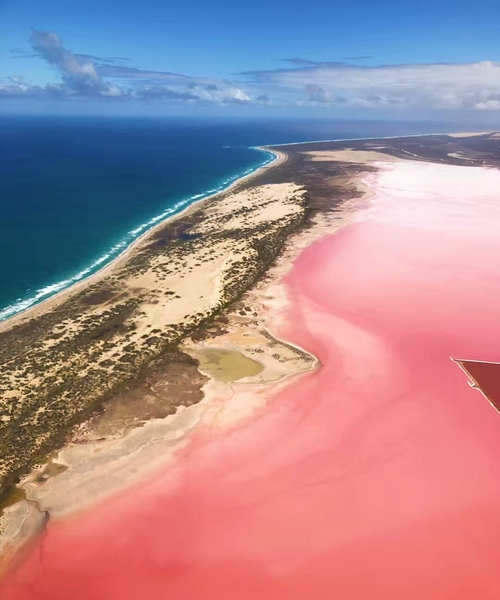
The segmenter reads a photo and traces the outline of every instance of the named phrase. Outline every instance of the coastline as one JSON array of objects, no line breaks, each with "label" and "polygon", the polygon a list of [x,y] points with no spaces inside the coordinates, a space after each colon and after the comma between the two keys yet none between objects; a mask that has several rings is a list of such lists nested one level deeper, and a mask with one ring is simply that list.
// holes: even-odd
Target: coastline
[{"label": "coastline", "polygon": [[403,135],[385,136],[378,136],[358,138],[346,138],[293,142],[278,144],[274,144],[267,146],[261,146],[262,148],[273,147],[282,147],[315,144],[321,144],[341,142],[348,142],[352,141],[356,142],[380,140],[395,140],[407,138],[416,138],[432,136],[447,136],[460,138],[465,137],[473,137],[485,135],[490,135],[496,133],[496,130],[489,130],[491,131],[469,132],[457,132],[453,133],[435,132]]},{"label": "coastline", "polygon": [[[65,287],[44,299],[37,301],[9,316],[0,319],[0,332],[39,314],[35,309],[42,306],[47,307],[52,300],[49,310],[65,299],[83,289],[86,284],[91,285],[99,280],[101,275],[109,268],[119,265],[118,261],[127,257],[129,253],[156,231],[167,223],[175,219],[189,214],[189,210],[198,206],[201,202],[212,199],[229,192],[260,174],[267,169],[280,164],[286,160],[286,154],[272,149],[277,147],[281,148],[319,144],[353,142],[361,142],[377,140],[396,140],[404,138],[416,138],[445,135],[450,137],[463,138],[492,134],[496,131],[482,131],[478,132],[448,133],[433,132],[429,133],[389,136],[381,136],[357,138],[342,138],[267,145],[251,146],[250,148],[269,154],[275,154],[274,159],[258,167],[250,173],[238,178],[226,187],[207,195],[199,194],[203,196],[193,201],[186,200],[186,207],[162,219],[148,228],[136,238],[129,243],[119,254],[113,257],[95,272],[89,274]],[[51,287],[61,285],[56,283],[45,287]],[[11,307],[5,307],[0,312],[7,311]],[[83,272],[92,267],[84,267]],[[13,302],[24,302],[20,299]],[[68,281],[77,276],[69,277]]]},{"label": "coastline", "polygon": [[[225,191],[202,199],[146,232],[118,258],[93,275],[16,316],[0,324],[0,364],[0,409],[7,416],[0,423],[0,453],[5,459],[0,469],[0,489],[11,484],[21,468],[24,473],[29,463],[44,462],[44,455],[63,444],[65,437],[77,425],[101,410],[105,401],[126,396],[129,389],[140,395],[144,419],[170,414],[181,404],[201,398],[195,360],[179,351],[178,344],[202,323],[211,319],[257,280],[280,251],[285,239],[303,219],[305,202],[300,187],[292,183],[254,185],[270,172],[286,163],[287,157],[283,152],[266,150],[275,159],[234,182]],[[144,396],[143,383],[151,369],[158,370],[157,363],[164,361],[162,379],[172,368],[194,380],[193,397],[161,392],[157,407],[152,409]],[[137,417],[132,412],[123,427],[136,426]],[[43,433],[29,425],[43,420]]]},{"label": "coastline", "polygon": [[[408,151],[396,144],[383,154],[364,140],[358,141],[355,149],[337,142],[319,150],[324,153],[318,161],[318,148],[287,156],[277,165],[280,149],[273,149],[278,159],[262,167],[257,187],[247,187],[239,192],[237,185],[220,206],[203,203],[191,207],[167,220],[170,225],[179,218],[202,210],[204,217],[211,217],[218,225],[224,222],[233,233],[249,226],[245,210],[254,198],[256,212],[253,224],[282,222],[281,211],[288,205],[289,215],[308,214],[307,218],[286,231],[284,251],[273,254],[277,262],[265,262],[261,275],[243,289],[245,293],[235,302],[223,302],[223,310],[208,318],[210,325],[206,330],[198,324],[187,328],[192,334],[182,338],[178,350],[194,358],[189,377],[201,371],[203,399],[179,406],[169,416],[147,420],[139,427],[120,433],[105,434],[91,421],[81,426],[75,435],[52,460],[67,470],[44,479],[47,466],[37,467],[26,480],[30,501],[35,501],[57,519],[72,514],[71,502],[76,513],[85,502],[83,492],[98,495],[119,491],[133,482],[135,476],[166,464],[173,452],[172,439],[177,449],[184,448],[186,434],[194,427],[207,426],[215,431],[245,422],[257,411],[266,409],[268,399],[283,388],[295,390],[295,382],[314,376],[318,358],[323,362],[320,349],[288,335],[289,325],[280,321],[287,311],[287,292],[281,283],[303,251],[351,223],[362,202],[363,208],[370,196],[362,185],[366,172],[371,177],[379,167],[378,162],[410,161],[397,156]],[[235,352],[264,365],[264,374],[224,385],[195,364],[199,353],[212,349]],[[171,376],[165,376],[165,384],[149,374],[155,385],[145,390],[146,394],[159,385],[173,385]],[[299,194],[308,193],[307,207],[297,202],[290,204],[293,195]],[[107,451],[111,457],[111,467],[98,464]],[[188,276],[195,260],[181,268],[181,277]],[[224,269],[219,268],[210,277],[223,281]],[[30,502],[19,502],[9,515],[24,506],[32,508]],[[86,477],[95,475],[94,487],[87,488]],[[359,152],[360,161],[350,160],[349,152]],[[265,339],[270,330],[281,338]],[[271,310],[274,316],[271,324],[265,319]],[[250,269],[249,253],[242,264]],[[282,358],[273,362],[267,359],[275,354]],[[206,281],[198,284],[204,292],[208,287]],[[138,445],[128,445],[133,437]],[[333,362],[328,360],[327,368],[332,369]],[[152,303],[147,310],[157,311]],[[279,170],[289,159],[291,164]],[[112,463],[118,458],[119,469]],[[293,339],[291,345],[281,340]],[[69,489],[74,496],[64,496]],[[163,221],[154,231],[166,225]],[[445,158],[451,165],[454,158]],[[304,168],[295,170],[297,164]],[[282,194],[278,202],[274,198]]]},{"label": "coastline", "polygon": [[[359,206],[339,202],[334,212],[318,212],[308,227],[288,238],[286,249],[264,278],[224,314],[223,329],[182,345],[185,352],[213,347],[248,352],[263,327],[321,360],[322,369],[302,363],[298,372],[269,385],[254,377],[226,384],[210,379],[204,383],[204,400],[162,421],[151,421],[130,434],[141,439],[142,458],[130,446],[120,465],[138,473],[153,467],[144,480],[102,502],[100,497],[93,510],[64,514],[64,502],[82,501],[82,490],[102,492],[102,484],[124,486],[123,471],[113,469],[91,489],[83,479],[72,489],[70,469],[43,483],[34,475],[29,480],[30,495],[53,517],[33,553],[10,581],[12,599],[23,581],[37,581],[38,588],[57,600],[77,586],[89,596],[97,593],[99,582],[106,580],[106,590],[127,588],[132,593],[199,595],[206,592],[205,574],[210,573],[210,598],[237,598],[258,580],[260,596],[275,597],[277,579],[266,574],[280,572],[280,590],[305,596],[320,585],[332,593],[347,589],[348,597],[359,598],[376,591],[382,597],[436,597],[436,589],[454,594],[459,582],[465,599],[471,589],[499,589],[496,565],[498,530],[498,423],[449,359],[450,354],[494,358],[497,351],[495,321],[499,285],[483,233],[496,248],[499,236],[489,229],[498,187],[498,171],[477,171],[493,178],[478,193],[467,167],[445,166],[428,161],[386,160],[372,155],[357,172],[349,162],[339,167],[339,179],[354,174],[370,185],[369,206],[363,206],[364,217],[351,224]],[[116,452],[112,439],[83,446],[80,439],[56,457],[66,467],[80,451],[82,475],[98,472],[101,450],[107,443]],[[328,149],[320,162],[307,153],[312,175],[324,179],[345,150]],[[464,223],[457,197],[460,190],[470,190],[469,219]],[[76,539],[86,551],[75,559],[72,549]],[[198,434],[185,445],[186,425]],[[471,544],[483,560],[469,562]],[[461,237],[471,230],[472,253]],[[171,455],[173,438],[182,452]],[[451,265],[460,277],[447,278]],[[394,266],[394,247],[399,248],[398,265]],[[475,214],[483,215],[476,231]],[[442,252],[443,239],[452,251]],[[434,375],[422,381],[422,371]],[[445,566],[437,557],[448,556]],[[24,598],[32,600],[27,586]],[[260,310],[264,321],[253,316]]]},{"label": "coastline", "polygon": [[[131,486],[139,485],[174,460],[179,451],[185,448],[199,428],[206,426],[223,430],[244,422],[265,405],[270,395],[281,389],[286,389],[301,377],[306,377],[322,366],[316,357],[298,345],[274,335],[280,328],[279,322],[269,322],[268,307],[270,302],[279,315],[285,310],[288,302],[283,281],[298,254],[321,237],[346,224],[353,213],[352,207],[346,206],[341,212],[315,219],[315,223],[290,238],[281,257],[255,286],[248,289],[239,302],[225,309],[219,316],[223,329],[216,329],[211,336],[196,341],[188,338],[180,347],[181,351],[196,358],[199,352],[215,349],[239,354],[259,362],[264,368],[260,375],[226,383],[215,380],[198,365],[197,369],[208,378],[202,383],[203,399],[194,405],[180,405],[175,413],[164,418],[147,420],[142,426],[116,435],[103,437],[97,421],[78,429],[66,444],[52,456],[49,463],[37,466],[22,479],[21,488],[27,499],[19,501],[5,510],[5,531],[0,537],[0,576],[21,557],[23,549],[29,547],[29,540],[42,534],[48,524],[42,515],[50,513],[50,518],[63,523],[89,511],[97,502],[104,502]],[[283,165],[289,157],[277,150],[272,150],[278,160],[262,168]],[[51,464],[60,469],[46,479]],[[248,401],[243,406],[239,399],[242,393]],[[197,207],[188,207],[183,213],[188,215]]]},{"label": "coastline", "polygon": [[187,205],[181,210],[160,220],[142,233],[118,254],[96,271],[75,282],[70,284],[59,291],[7,317],[0,320],[0,332],[10,328],[38,315],[45,310],[50,310],[68,298],[98,281],[120,265],[136,249],[158,230],[177,219],[185,216],[199,207],[201,203],[213,199],[230,192],[260,174],[265,170],[286,161],[286,154],[270,150],[266,147],[260,146],[251,147],[266,154],[273,154],[274,158],[232,182],[226,187],[190,202],[186,199]]}]

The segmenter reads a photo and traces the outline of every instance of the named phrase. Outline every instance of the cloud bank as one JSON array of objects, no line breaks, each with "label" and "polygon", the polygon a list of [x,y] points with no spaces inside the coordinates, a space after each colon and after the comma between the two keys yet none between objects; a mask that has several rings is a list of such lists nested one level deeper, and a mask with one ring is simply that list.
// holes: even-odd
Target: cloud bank
[{"label": "cloud bank", "polygon": [[226,81],[190,77],[165,71],[156,71],[144,70],[119,64],[128,59],[118,58],[103,58],[86,54],[76,54],[65,47],[60,37],[56,33],[33,30],[30,39],[30,44],[34,54],[15,50],[16,58],[39,58],[54,67],[62,82],[45,86],[31,85],[16,77],[5,78],[0,84],[0,97],[46,96],[128,99],[159,99],[184,102],[225,104],[250,102],[251,98],[238,86]]},{"label": "cloud bank", "polygon": [[60,97],[97,98],[118,101],[133,100],[204,104],[272,105],[290,107],[308,107],[397,110],[410,112],[440,110],[477,111],[500,111],[500,63],[488,61],[473,63],[381,65],[377,66],[353,64],[371,57],[345,57],[342,61],[318,62],[301,58],[281,59],[284,66],[273,70],[245,72],[235,75],[231,81],[206,77],[197,77],[165,71],[141,69],[129,65],[126,58],[100,57],[89,54],[77,54],[68,49],[56,33],[33,30],[30,39],[31,51],[15,50],[12,55],[18,58],[37,58],[44,61],[55,70],[59,81],[42,86],[30,84],[15,76],[7,77],[0,81],[0,97]]},{"label": "cloud bank", "polygon": [[362,107],[367,108],[402,108],[495,110],[500,108],[500,63],[487,61],[477,63],[455,64],[425,64],[368,66],[358,66],[335,62],[322,63],[292,59],[290,68],[249,72],[243,74],[248,82],[281,91],[301,104]]}]

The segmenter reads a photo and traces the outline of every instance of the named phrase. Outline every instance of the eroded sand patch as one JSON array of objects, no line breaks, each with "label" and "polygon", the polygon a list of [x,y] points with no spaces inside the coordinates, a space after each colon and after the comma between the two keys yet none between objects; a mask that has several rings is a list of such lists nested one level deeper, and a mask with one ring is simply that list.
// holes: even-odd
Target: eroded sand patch
[{"label": "eroded sand patch", "polygon": [[400,161],[402,159],[381,152],[367,151],[363,150],[345,149],[347,150],[329,151],[319,151],[307,152],[306,154],[310,156],[310,160],[315,162],[328,161],[337,161],[353,163],[389,162]]},{"label": "eroded sand patch", "polygon": [[227,383],[250,377],[257,375],[263,371],[264,367],[256,361],[245,356],[241,352],[216,348],[208,348],[195,351],[195,356],[199,362],[199,367],[201,371],[209,375],[217,381]]}]

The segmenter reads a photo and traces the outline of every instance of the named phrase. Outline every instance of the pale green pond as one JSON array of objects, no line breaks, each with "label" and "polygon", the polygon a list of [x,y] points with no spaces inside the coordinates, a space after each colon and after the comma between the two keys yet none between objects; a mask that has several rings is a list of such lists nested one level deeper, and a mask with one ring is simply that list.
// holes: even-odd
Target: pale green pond
[{"label": "pale green pond", "polygon": [[262,372],[263,366],[259,363],[245,356],[239,352],[219,349],[204,349],[196,352],[196,357],[199,361],[200,369],[218,381],[225,383],[238,380],[245,377],[254,376]]}]

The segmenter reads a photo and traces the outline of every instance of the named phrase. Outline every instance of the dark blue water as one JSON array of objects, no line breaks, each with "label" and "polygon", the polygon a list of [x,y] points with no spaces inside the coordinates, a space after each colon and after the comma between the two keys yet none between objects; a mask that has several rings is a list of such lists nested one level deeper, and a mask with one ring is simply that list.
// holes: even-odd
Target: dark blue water
[{"label": "dark blue water", "polygon": [[299,121],[254,121],[121,119],[32,117],[0,117],[0,319],[10,316],[95,272],[120,253],[136,238],[155,223],[207,194],[223,188],[240,176],[271,160],[269,155],[251,148],[256,145],[314,140],[393,135],[452,130],[452,126],[420,123],[399,123]]}]

